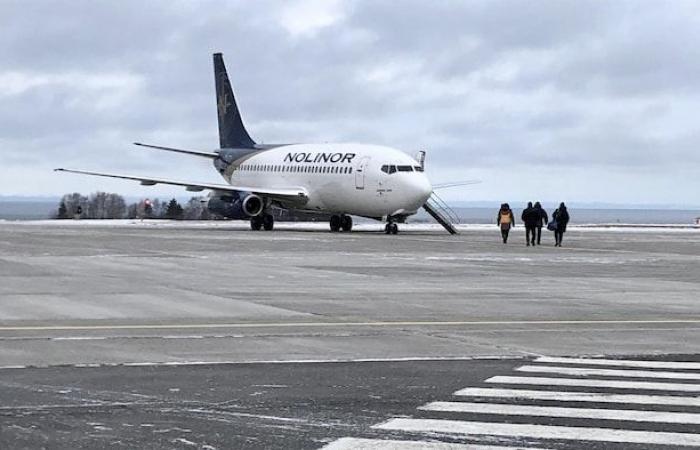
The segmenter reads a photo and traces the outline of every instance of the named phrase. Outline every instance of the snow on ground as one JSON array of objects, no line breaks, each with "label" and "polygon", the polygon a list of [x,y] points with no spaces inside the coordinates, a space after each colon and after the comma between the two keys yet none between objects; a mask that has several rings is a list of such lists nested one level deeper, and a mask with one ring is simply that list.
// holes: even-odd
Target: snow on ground
[{"label": "snow on ground", "polygon": [[[209,221],[183,221],[152,219],[148,220],[132,219],[102,220],[89,219],[81,220],[72,220],[34,220],[20,221],[0,220],[0,224],[5,225],[66,227],[78,227],[82,226],[99,227],[171,228],[205,229],[249,229],[249,221],[235,220]],[[573,224],[568,228],[583,232],[595,231],[596,232],[700,232],[700,225],[650,224]],[[324,231],[328,230],[328,224],[324,222],[275,222],[275,229],[290,231],[311,231],[315,230]],[[439,232],[445,231],[439,224],[423,223],[408,223],[400,225],[400,230],[410,231]],[[384,224],[378,222],[374,223],[356,223],[352,228],[357,231],[383,231]],[[457,228],[462,231],[496,229],[496,225],[486,224],[458,224]],[[518,224],[514,230],[524,229],[522,225]]]}]

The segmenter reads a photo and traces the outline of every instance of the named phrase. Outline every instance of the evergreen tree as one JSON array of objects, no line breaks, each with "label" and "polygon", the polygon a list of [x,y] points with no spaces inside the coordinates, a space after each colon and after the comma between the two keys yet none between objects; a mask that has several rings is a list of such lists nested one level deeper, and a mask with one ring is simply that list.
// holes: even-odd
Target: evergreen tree
[{"label": "evergreen tree", "polygon": [[182,206],[178,203],[176,199],[173,198],[168,204],[166,210],[165,214],[165,218],[170,219],[174,219],[178,220],[183,218],[183,210]]}]

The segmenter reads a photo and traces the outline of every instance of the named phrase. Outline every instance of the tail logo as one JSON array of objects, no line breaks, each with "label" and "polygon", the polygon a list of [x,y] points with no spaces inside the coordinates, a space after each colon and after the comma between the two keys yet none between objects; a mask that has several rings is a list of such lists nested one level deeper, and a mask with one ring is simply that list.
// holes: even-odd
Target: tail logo
[{"label": "tail logo", "polygon": [[217,103],[219,117],[223,119],[225,116],[229,106],[231,106],[231,103],[226,92],[222,91],[219,95]]}]

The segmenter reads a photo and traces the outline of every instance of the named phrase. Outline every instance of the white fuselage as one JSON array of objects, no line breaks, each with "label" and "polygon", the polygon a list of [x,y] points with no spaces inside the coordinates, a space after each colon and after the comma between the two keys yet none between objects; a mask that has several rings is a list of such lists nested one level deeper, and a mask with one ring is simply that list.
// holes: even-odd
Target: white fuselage
[{"label": "white fuselage", "polygon": [[307,199],[301,202],[280,203],[286,207],[337,214],[346,214],[383,219],[414,214],[427,200],[432,192],[432,186],[415,159],[400,151],[389,147],[359,144],[292,144],[254,152],[234,162],[223,175],[229,184],[263,188],[287,188],[291,186],[298,187],[306,192]]}]

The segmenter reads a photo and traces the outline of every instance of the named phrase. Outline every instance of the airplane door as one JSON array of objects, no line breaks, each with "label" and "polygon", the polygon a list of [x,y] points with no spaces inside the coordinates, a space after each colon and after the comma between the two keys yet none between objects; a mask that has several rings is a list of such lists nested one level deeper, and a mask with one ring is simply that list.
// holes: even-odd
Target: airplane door
[{"label": "airplane door", "polygon": [[363,157],[358,163],[355,170],[355,181],[356,189],[361,190],[365,190],[365,173],[368,161],[369,161],[370,157]]}]

